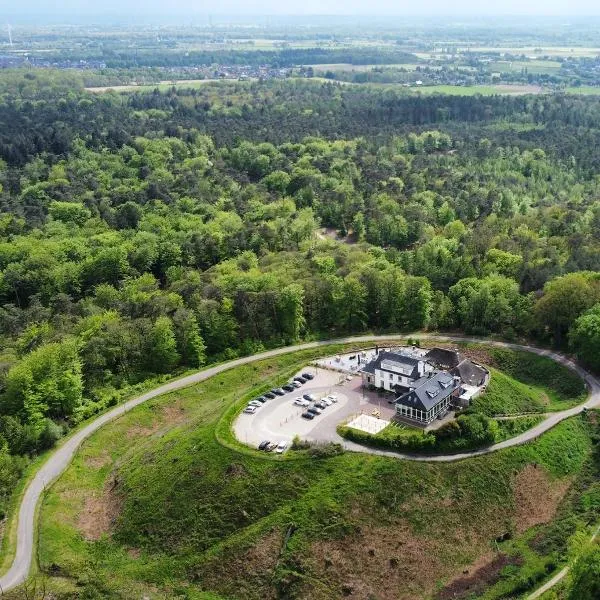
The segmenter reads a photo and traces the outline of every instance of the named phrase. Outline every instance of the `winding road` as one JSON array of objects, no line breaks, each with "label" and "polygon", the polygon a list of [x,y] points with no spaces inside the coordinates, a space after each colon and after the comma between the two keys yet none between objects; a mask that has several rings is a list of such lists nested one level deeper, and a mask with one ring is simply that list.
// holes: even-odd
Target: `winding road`
[{"label": "winding road", "polygon": [[[0,592],[9,590],[23,583],[28,576],[31,567],[35,540],[35,524],[36,508],[45,489],[63,473],[70,463],[82,442],[104,425],[116,419],[137,406],[155,397],[198,383],[226,370],[252,362],[292,352],[338,343],[383,342],[407,338],[407,335],[370,335],[312,342],[280,348],[227,362],[169,382],[124,403],[99,416],[72,435],[52,453],[27,486],[19,508],[17,528],[17,548],[12,565],[0,579]],[[343,443],[348,450],[373,453],[407,460],[448,462],[485,454],[531,441],[563,420],[581,412],[586,408],[600,407],[600,381],[562,355],[550,351],[528,346],[459,336],[442,336],[417,333],[418,338],[447,342],[470,342],[531,352],[548,357],[576,371],[585,381],[591,393],[584,404],[551,415],[535,427],[518,436],[486,448],[457,454],[427,457],[396,453],[367,448],[351,442]]]}]

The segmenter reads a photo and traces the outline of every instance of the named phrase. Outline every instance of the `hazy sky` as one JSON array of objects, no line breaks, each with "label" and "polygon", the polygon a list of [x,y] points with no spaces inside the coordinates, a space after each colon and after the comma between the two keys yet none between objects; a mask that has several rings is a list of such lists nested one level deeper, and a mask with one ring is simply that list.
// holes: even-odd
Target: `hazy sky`
[{"label": "hazy sky", "polygon": [[22,4],[7,0],[0,0],[0,21],[4,20],[1,13],[24,14],[75,14],[99,15],[106,14],[192,14],[196,15],[219,14],[246,14],[263,15],[267,14],[290,15],[324,14],[421,15],[425,14],[436,15],[483,15],[506,14],[551,15],[600,15],[600,0],[396,0],[30,0]]}]

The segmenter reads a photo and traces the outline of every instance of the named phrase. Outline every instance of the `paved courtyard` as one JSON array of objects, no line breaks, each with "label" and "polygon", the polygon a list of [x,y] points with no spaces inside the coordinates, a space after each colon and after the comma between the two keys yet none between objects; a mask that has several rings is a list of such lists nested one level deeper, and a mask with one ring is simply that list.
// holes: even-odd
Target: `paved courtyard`
[{"label": "paved courtyard", "polygon": [[[339,424],[347,422],[363,414],[373,416],[373,412],[378,412],[381,418],[388,420],[395,415],[394,405],[388,403],[388,396],[362,389],[360,375],[351,375],[317,366],[302,368],[299,373],[308,371],[316,377],[295,391],[268,401],[253,414],[240,414],[234,423],[234,431],[239,441],[255,447],[263,440],[275,442],[285,441],[290,442],[297,435],[304,440],[325,442],[332,441],[341,442],[342,438],[337,433],[336,429]],[[319,398],[331,394],[337,395],[338,402],[328,407],[312,420],[303,419],[301,415],[307,409],[293,404],[294,399],[305,394],[312,394]]]}]

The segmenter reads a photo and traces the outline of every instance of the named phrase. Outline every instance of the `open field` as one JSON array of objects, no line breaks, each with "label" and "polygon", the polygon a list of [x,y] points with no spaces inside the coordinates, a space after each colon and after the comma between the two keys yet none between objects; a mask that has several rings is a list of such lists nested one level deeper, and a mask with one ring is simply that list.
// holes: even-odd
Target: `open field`
[{"label": "open field", "polygon": [[440,85],[411,87],[410,91],[414,93],[423,94],[439,94],[464,96],[481,95],[515,95],[538,94],[545,93],[542,87],[534,85],[511,85],[505,84],[503,85],[482,85],[466,86]]},{"label": "open field", "polygon": [[488,65],[491,71],[520,73],[521,71],[525,70],[529,73],[536,74],[555,74],[561,69],[561,63],[557,61],[539,60],[531,60],[529,61],[499,61],[493,62]]},{"label": "open field", "polygon": [[370,71],[375,68],[396,69],[401,68],[410,71],[414,71],[419,66],[423,66],[425,65],[413,64],[378,64],[360,65],[345,63],[334,63],[330,64],[319,64],[311,65],[315,72],[335,71],[354,72],[361,72]]},{"label": "open field", "polygon": [[576,47],[542,46],[537,47],[529,46],[517,47],[497,47],[475,46],[463,47],[465,46],[457,46],[455,51],[464,52],[485,52],[502,53],[518,55],[524,54],[529,57],[551,56],[566,57],[592,57],[600,55],[600,48],[596,47]]},{"label": "open field", "polygon": [[[393,87],[399,89],[406,89],[407,93],[414,93],[426,95],[436,94],[466,96],[481,95],[485,96],[500,95],[518,95],[551,93],[551,90],[535,85],[528,85],[508,84],[463,86],[449,85],[413,86],[406,88],[401,84],[395,83],[390,84],[368,83],[361,84],[349,82],[331,80],[316,76],[311,79],[299,78],[303,81],[325,82],[341,85],[357,85],[379,87]],[[163,81],[155,84],[106,86],[85,88],[89,93],[124,92],[150,92],[156,89],[165,91],[174,87],[182,89],[198,88],[207,84],[224,85],[239,84],[244,82],[230,79],[223,80],[211,79],[189,80]],[[561,91],[568,94],[581,95],[600,95],[600,87],[582,86],[580,87],[568,87]],[[346,65],[354,71],[366,70],[366,66]],[[321,65],[323,69],[316,72],[324,72],[329,69],[340,65]],[[405,69],[408,65],[396,65]],[[257,81],[254,79],[248,79],[245,81]],[[416,68],[415,64],[407,67]]]},{"label": "open field", "polygon": [[96,87],[89,87],[85,88],[88,92],[97,93],[102,93],[110,91],[122,92],[135,91],[151,91],[155,89],[158,89],[162,91],[168,90],[174,86],[180,88],[197,88],[208,83],[222,82],[224,80],[212,79],[200,79],[182,80],[171,81],[165,80],[155,84],[127,85],[123,85]]},{"label": "open field", "polygon": [[593,95],[595,96],[600,95],[600,86],[581,86],[579,87],[571,87],[565,88],[564,92],[568,94],[579,95]]}]

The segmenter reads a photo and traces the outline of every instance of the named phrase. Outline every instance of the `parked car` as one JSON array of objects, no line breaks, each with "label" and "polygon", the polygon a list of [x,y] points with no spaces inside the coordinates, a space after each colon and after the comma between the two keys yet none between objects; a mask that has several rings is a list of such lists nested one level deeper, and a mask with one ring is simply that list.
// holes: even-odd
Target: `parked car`
[{"label": "parked car", "polygon": [[276,388],[271,390],[272,393],[278,396],[282,396],[285,395],[285,391],[280,388]]},{"label": "parked car", "polygon": [[331,394],[326,397],[334,403],[337,403],[338,401],[337,396],[333,394]]},{"label": "parked car", "polygon": [[269,445],[270,445],[270,441],[268,440],[264,440],[266,441],[262,441],[258,446],[258,449],[262,451],[266,450]]},{"label": "parked car", "polygon": [[300,388],[302,384],[298,381],[295,380],[290,382],[290,385],[294,386],[294,388]]},{"label": "parked car", "polygon": [[315,414],[308,411],[305,412],[301,414],[302,417],[308,420],[310,420],[314,419],[315,415]]},{"label": "parked car", "polygon": [[286,450],[288,445],[287,441],[281,441],[277,446],[275,450],[276,453],[282,454]]},{"label": "parked car", "polygon": [[298,376],[294,378],[294,380],[302,385],[302,384],[306,383],[307,380],[304,378],[300,376]]},{"label": "parked car", "polygon": [[294,401],[293,403],[296,405],[304,407],[307,406],[309,406],[310,402],[300,397],[297,397]]},{"label": "parked car", "polygon": [[270,452],[276,449],[277,445],[276,443],[269,443],[269,444],[265,450],[268,452]]},{"label": "parked car", "polygon": [[267,398],[263,396],[259,396],[254,399],[252,399],[261,403],[265,403],[267,400]]},{"label": "parked car", "polygon": [[253,400],[248,403],[249,406],[256,406],[257,408],[262,406],[262,404],[260,401],[256,400]]},{"label": "parked car", "polygon": [[306,394],[302,396],[304,399],[310,401],[310,402],[314,402],[316,399],[316,397],[314,395],[310,394]]},{"label": "parked car", "polygon": [[264,392],[264,397],[268,399],[273,399],[277,396],[274,393],[270,392],[266,392],[265,394]]},{"label": "parked car", "polygon": [[326,409],[328,405],[325,403],[321,401],[317,401],[319,402],[315,402],[314,406],[322,410],[324,410]]},{"label": "parked car", "polygon": [[302,373],[302,377],[307,380],[311,380],[314,379],[314,375],[313,375],[309,373]]},{"label": "parked car", "polygon": [[332,400],[327,397],[323,397],[322,399],[321,397],[321,402],[328,406],[330,406],[333,404]]},{"label": "parked car", "polygon": [[314,406],[307,409],[307,412],[310,412],[314,414],[314,415],[318,415],[322,413],[322,410]]},{"label": "parked car", "polygon": [[253,414],[256,412],[257,408],[256,406],[252,406],[250,405],[246,407],[243,412],[249,414]]},{"label": "parked car", "polygon": [[287,384],[282,386],[282,389],[287,392],[291,392],[295,390],[295,387],[289,384]]}]

